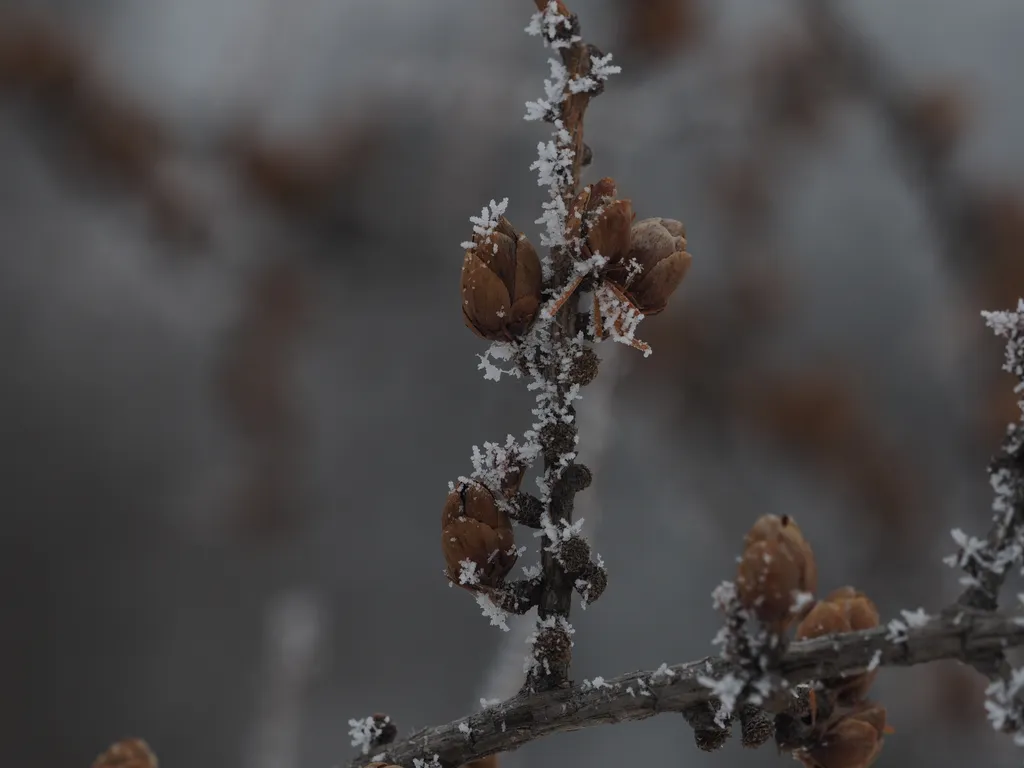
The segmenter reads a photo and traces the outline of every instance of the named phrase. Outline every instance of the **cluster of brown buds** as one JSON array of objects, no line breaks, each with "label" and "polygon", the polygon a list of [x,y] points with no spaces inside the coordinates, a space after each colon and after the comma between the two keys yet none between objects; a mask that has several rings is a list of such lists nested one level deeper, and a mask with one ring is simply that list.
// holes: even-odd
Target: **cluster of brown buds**
[{"label": "cluster of brown buds", "polygon": [[636,324],[645,316],[657,314],[665,309],[669,298],[684,278],[693,258],[686,250],[685,228],[680,221],[653,217],[634,223],[635,215],[630,199],[617,199],[615,181],[606,177],[581,191],[571,205],[568,221],[568,244],[578,256],[575,275],[547,310],[553,316],[578,289],[592,291],[591,332],[594,339],[618,338],[647,353],[650,347],[632,337]]},{"label": "cluster of brown buds", "polygon": [[[822,701],[812,694],[809,701],[811,719],[809,732],[800,738],[793,754],[808,768],[866,768],[874,762],[882,747],[883,735],[892,732],[886,724],[886,709],[880,705],[866,700],[866,696],[877,674],[876,668],[857,675],[820,680],[820,690],[825,694]],[[797,628],[796,639],[801,640],[876,628],[881,623],[877,608],[867,596],[852,587],[843,587],[832,592],[823,600],[816,603]],[[818,723],[819,712],[827,715]]]},{"label": "cluster of brown buds", "polygon": [[[738,565],[734,599],[730,605],[729,625],[726,630],[727,652],[750,679],[741,682],[745,691],[756,676],[770,672],[785,651],[788,640],[786,635],[796,623],[796,641],[877,628],[881,620],[876,607],[866,595],[850,586],[837,589],[822,600],[814,600],[818,579],[814,553],[791,516],[765,515],[758,520],[745,537],[743,554]],[[878,757],[887,728],[885,708],[865,699],[878,671],[872,668],[858,674],[820,680],[775,718],[775,737],[779,748],[790,752],[808,768],[867,768]],[[749,632],[745,622],[755,618],[764,631],[759,635]]]}]

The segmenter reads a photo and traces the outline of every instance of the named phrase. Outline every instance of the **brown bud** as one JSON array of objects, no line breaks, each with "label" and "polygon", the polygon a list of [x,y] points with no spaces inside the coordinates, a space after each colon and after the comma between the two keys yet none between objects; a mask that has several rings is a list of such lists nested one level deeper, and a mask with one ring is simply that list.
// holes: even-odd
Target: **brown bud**
[{"label": "brown bud", "polygon": [[[689,268],[693,256],[686,252],[685,229],[681,223],[672,219],[650,218],[633,224],[631,232],[631,246],[627,256],[607,276],[625,291],[638,309],[646,315],[654,315],[664,310],[670,296],[682,281]],[[632,271],[639,268],[639,274]]]},{"label": "brown bud", "polygon": [[[843,587],[832,592],[822,601],[816,604],[798,626],[796,636],[798,640],[869,629],[879,626],[880,617],[876,607],[867,596],[851,587]],[[863,674],[851,677],[829,679],[822,681],[826,688],[834,692],[841,702],[856,701],[864,697],[877,675],[877,669]]]},{"label": "brown bud", "polygon": [[581,239],[581,250],[585,257],[598,253],[612,262],[619,261],[628,252],[630,245],[630,227],[635,216],[630,200],[617,200],[614,179],[607,177],[583,189],[577,196],[570,208],[568,239]]},{"label": "brown bud", "polygon": [[146,742],[141,739],[132,738],[119,741],[113,744],[94,761],[92,768],[158,768],[158,761]]},{"label": "brown bud", "polygon": [[795,598],[801,593],[813,593],[817,587],[817,571],[813,553],[793,519],[788,516],[765,515],[756,522],[745,538],[745,549],[739,565],[736,583],[737,596],[743,607],[752,612],[772,632],[783,633],[797,616],[793,612]]},{"label": "brown bud", "polygon": [[466,250],[462,271],[461,286],[463,314],[466,325],[478,335],[488,340],[509,341],[524,334],[530,327],[539,308],[542,297],[542,275],[540,261],[536,251],[524,235],[518,234],[503,216],[494,231],[485,236],[474,234],[473,247]]},{"label": "brown bud", "polygon": [[[449,494],[442,515],[442,548],[447,567],[447,575],[452,582],[471,590],[481,587],[495,587],[500,585],[517,560],[512,527],[507,515],[499,506],[493,493],[478,482],[461,484]],[[474,565],[464,569],[463,565],[467,560]]]},{"label": "brown bud", "polygon": [[887,732],[885,708],[866,702],[852,712],[837,718],[828,725],[818,743],[798,756],[807,768],[867,768],[877,759],[883,744],[883,734]]}]

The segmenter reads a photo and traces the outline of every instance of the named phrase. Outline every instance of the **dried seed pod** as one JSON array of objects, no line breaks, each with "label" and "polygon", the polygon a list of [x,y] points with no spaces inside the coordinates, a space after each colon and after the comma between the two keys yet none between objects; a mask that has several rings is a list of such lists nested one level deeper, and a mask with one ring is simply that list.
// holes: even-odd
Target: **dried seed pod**
[{"label": "dried seed pod", "polygon": [[860,707],[833,720],[825,729],[818,743],[808,748],[797,755],[807,768],[868,768],[877,759],[883,744],[883,735],[887,732],[885,708],[865,701]]},{"label": "dried seed pod", "polygon": [[[817,603],[797,627],[796,639],[808,639],[828,635],[869,629],[879,626],[880,616],[873,602],[864,594],[851,587],[843,587],[832,592],[822,601]],[[834,693],[841,702],[857,701],[864,697],[877,675],[877,669],[852,677],[826,679],[822,681],[826,688]]]},{"label": "dried seed pod", "polygon": [[494,230],[485,235],[473,234],[473,247],[466,250],[462,271],[461,284],[463,315],[466,325],[482,338],[497,341],[509,341],[524,334],[534,321],[542,298],[542,275],[540,261],[536,251],[524,235],[517,233],[507,219],[502,216]]},{"label": "dried seed pod", "polygon": [[113,744],[94,761],[92,768],[158,768],[158,760],[144,740],[135,738],[120,740]]},{"label": "dried seed pod", "polygon": [[675,219],[649,218],[632,225],[629,252],[621,262],[608,272],[608,279],[617,284],[626,294],[637,308],[646,315],[654,315],[664,310],[671,295],[682,281],[692,261],[692,256],[686,252],[685,227]]},{"label": "dried seed pod", "polygon": [[816,592],[817,584],[817,572],[813,552],[790,516],[765,515],[756,522],[745,538],[745,549],[739,565],[736,583],[737,596],[742,606],[750,611],[773,633],[783,633],[797,616],[794,612],[795,601],[800,594]]},{"label": "dried seed pod", "polygon": [[442,516],[442,547],[447,567],[447,575],[452,582],[471,590],[481,587],[498,587],[518,559],[511,523],[506,513],[499,506],[494,494],[480,483],[462,483],[448,495]]}]

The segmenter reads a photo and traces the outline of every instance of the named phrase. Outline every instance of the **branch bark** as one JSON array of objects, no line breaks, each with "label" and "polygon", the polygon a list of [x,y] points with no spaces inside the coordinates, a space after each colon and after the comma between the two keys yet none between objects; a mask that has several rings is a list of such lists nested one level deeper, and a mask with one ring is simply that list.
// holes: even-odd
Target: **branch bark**
[{"label": "branch bark", "polygon": [[[711,690],[699,681],[705,677],[719,678],[738,670],[720,658],[707,658],[652,671],[629,673],[595,686],[581,685],[535,693],[522,693],[504,702],[445,725],[420,730],[389,748],[382,759],[390,763],[413,768],[415,759],[431,763],[435,755],[443,768],[458,766],[487,755],[512,751],[541,737],[599,725],[644,719],[665,712],[683,712],[711,699]],[[791,684],[865,671],[873,662],[878,666],[909,666],[953,658],[974,665],[999,656],[1004,649],[1024,645],[1024,621],[995,613],[951,608],[925,625],[907,630],[905,639],[893,640],[885,628],[793,643],[779,665],[779,675]],[[350,761],[349,768],[358,768],[371,761],[362,757]]]}]

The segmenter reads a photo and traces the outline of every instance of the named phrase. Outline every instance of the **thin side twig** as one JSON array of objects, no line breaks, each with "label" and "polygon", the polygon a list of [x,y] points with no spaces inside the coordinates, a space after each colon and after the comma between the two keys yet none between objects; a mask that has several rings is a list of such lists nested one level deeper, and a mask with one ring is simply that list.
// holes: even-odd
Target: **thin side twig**
[{"label": "thin side twig", "polygon": [[[700,681],[710,677],[721,678],[738,671],[720,657],[705,659],[554,690],[520,694],[511,699],[445,725],[420,730],[389,748],[379,759],[410,768],[419,763],[458,766],[488,755],[511,751],[544,736],[595,726],[644,719],[665,712],[683,712],[711,699],[713,692]],[[811,680],[857,674],[878,666],[911,666],[950,658],[973,664],[998,655],[1003,649],[1024,645],[1024,623],[997,613],[953,609],[895,637],[885,628],[793,643],[778,665],[778,674],[792,685]],[[349,768],[359,768],[368,761],[363,756],[349,762]]]}]

